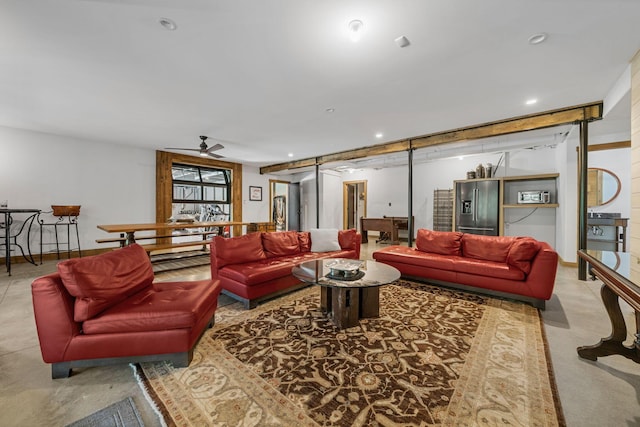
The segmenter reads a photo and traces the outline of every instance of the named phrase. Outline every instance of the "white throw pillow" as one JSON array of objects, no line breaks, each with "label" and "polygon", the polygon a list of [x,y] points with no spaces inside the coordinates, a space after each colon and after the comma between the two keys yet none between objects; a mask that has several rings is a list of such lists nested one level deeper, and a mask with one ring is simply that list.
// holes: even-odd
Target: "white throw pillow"
[{"label": "white throw pillow", "polygon": [[311,247],[311,252],[325,252],[341,250],[338,239],[338,229],[310,229]]}]

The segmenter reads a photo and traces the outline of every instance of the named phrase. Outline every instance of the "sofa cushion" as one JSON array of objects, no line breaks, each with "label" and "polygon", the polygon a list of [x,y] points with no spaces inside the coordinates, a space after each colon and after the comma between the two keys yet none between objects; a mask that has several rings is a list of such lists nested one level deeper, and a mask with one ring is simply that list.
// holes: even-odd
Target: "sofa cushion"
[{"label": "sofa cushion", "polygon": [[476,259],[493,261],[497,262],[506,263],[509,250],[516,239],[515,237],[507,236],[491,236],[477,235],[465,233],[462,238],[462,256]]},{"label": "sofa cushion", "polygon": [[151,286],[103,312],[99,315],[83,323],[83,332],[87,335],[98,334],[142,332],[189,328],[196,326],[200,316],[216,304],[219,292],[219,285],[209,280],[196,281],[156,283]]},{"label": "sofa cushion", "polygon": [[338,239],[338,229],[310,229],[311,245],[311,252],[325,252],[336,251],[341,249]]},{"label": "sofa cushion", "polygon": [[352,228],[353,229],[339,230],[338,233],[338,239],[339,245],[341,249],[355,249],[356,245],[356,237],[357,233],[356,229]]},{"label": "sofa cushion", "polygon": [[300,249],[298,236],[298,232],[294,231],[285,231],[283,232],[268,232],[262,233],[262,242],[265,253],[267,257],[273,257],[291,255],[299,253]]},{"label": "sofa cushion", "polygon": [[298,232],[298,238],[299,242],[300,252],[304,253],[305,252],[310,252],[311,248],[311,241],[310,234],[307,230],[307,232]]},{"label": "sofa cushion", "polygon": [[471,274],[478,276],[483,276],[502,279],[518,281],[522,281],[525,279],[525,275],[522,270],[506,263],[468,258],[461,257],[456,259],[453,265],[456,272]]},{"label": "sofa cushion", "polygon": [[76,298],[74,305],[74,321],[82,322],[121,302],[130,296],[151,285],[154,276],[151,264],[145,250],[139,244],[132,244],[124,248],[98,255],[71,259],[63,261],[58,264],[58,270],[64,286],[70,294]]},{"label": "sofa cushion", "polygon": [[215,236],[214,240],[216,252],[217,263],[218,269],[228,264],[234,264],[250,262],[265,259],[266,255],[263,249],[261,233],[257,232],[235,237],[227,238],[220,236]]},{"label": "sofa cushion", "polygon": [[295,263],[289,260],[289,256],[282,258],[275,258],[240,264],[229,265],[219,271],[219,277],[231,279],[242,284],[249,286],[260,284],[264,282],[280,278],[291,275],[291,271]]},{"label": "sofa cushion", "polygon": [[456,256],[437,254],[438,253],[420,251],[416,248],[412,248],[398,245],[394,245],[378,250],[373,253],[373,257],[376,261],[396,263],[407,264],[422,267],[434,268],[444,270],[454,271],[454,263],[460,258]]},{"label": "sofa cushion", "polygon": [[507,258],[507,263],[520,269],[526,274],[529,274],[531,270],[531,262],[540,249],[540,244],[535,239],[527,237],[516,239],[510,249]]},{"label": "sofa cushion", "polygon": [[434,231],[426,229],[419,229],[417,235],[416,242],[416,246],[419,251],[444,255],[460,255],[461,251],[461,239],[463,234],[459,232],[450,232]]}]

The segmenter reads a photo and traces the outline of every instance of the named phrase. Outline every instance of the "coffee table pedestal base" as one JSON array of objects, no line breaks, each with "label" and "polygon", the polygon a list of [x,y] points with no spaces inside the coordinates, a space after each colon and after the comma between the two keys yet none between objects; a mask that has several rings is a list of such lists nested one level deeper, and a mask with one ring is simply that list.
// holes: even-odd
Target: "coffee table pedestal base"
[{"label": "coffee table pedestal base", "polygon": [[321,310],[328,315],[335,325],[341,329],[357,326],[361,318],[371,318],[379,316],[379,287],[357,288],[349,288],[329,287],[321,286]]}]

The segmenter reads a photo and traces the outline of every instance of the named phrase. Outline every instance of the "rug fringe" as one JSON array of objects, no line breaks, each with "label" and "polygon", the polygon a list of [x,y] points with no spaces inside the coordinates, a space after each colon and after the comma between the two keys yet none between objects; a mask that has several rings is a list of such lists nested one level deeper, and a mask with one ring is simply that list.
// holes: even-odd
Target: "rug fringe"
[{"label": "rug fringe", "polygon": [[139,372],[138,365],[130,362],[129,366],[132,368],[134,376],[143,394],[149,405],[150,405],[160,421],[162,427],[168,427],[160,409],[150,395],[148,389],[143,380]]}]

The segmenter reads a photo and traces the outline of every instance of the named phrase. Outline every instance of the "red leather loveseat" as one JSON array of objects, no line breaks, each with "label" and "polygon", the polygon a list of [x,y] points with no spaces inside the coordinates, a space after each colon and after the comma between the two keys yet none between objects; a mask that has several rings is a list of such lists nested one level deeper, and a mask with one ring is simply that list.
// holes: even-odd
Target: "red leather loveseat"
[{"label": "red leather loveseat", "polygon": [[527,237],[485,236],[456,232],[439,232],[419,228],[416,240],[416,249],[403,246],[391,246],[375,251],[372,256],[377,261],[391,265],[400,270],[402,276],[466,290],[477,291],[527,302],[544,310],[546,300],[550,299],[553,291],[557,269],[558,255],[549,244]]},{"label": "red leather loveseat", "polygon": [[[305,232],[290,231],[280,232],[258,232],[231,238],[216,236],[211,244],[211,271],[212,279],[219,279],[224,293],[243,302],[246,308],[254,308],[261,301],[308,285],[295,278],[291,272],[295,265],[309,260],[325,258],[343,258],[360,259],[361,235],[354,229],[346,230],[313,230]],[[313,236],[321,236],[326,239],[327,233],[334,234],[335,242],[315,248],[320,241],[313,242]]]},{"label": "red leather loveseat", "polygon": [[221,289],[219,281],[210,280],[154,283],[154,276],[149,258],[141,246],[135,244],[100,255],[62,261],[58,265],[58,272],[38,278],[31,284],[35,319],[43,361],[52,364],[52,378],[69,377],[73,368],[122,363],[166,360],[178,367],[188,366],[192,358],[192,350],[207,326],[212,326],[218,298]]}]

